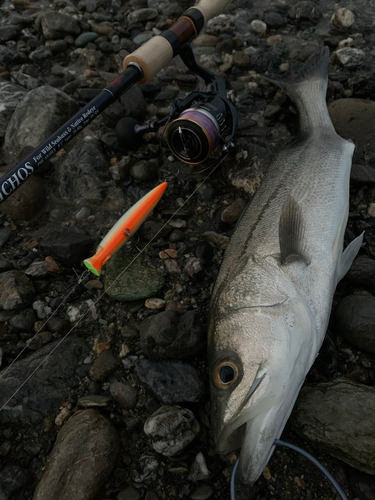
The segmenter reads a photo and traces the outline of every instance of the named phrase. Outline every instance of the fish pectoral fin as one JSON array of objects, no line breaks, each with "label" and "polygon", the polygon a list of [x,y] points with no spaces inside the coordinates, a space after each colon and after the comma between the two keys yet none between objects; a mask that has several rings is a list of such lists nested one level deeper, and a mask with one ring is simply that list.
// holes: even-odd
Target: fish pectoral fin
[{"label": "fish pectoral fin", "polygon": [[338,260],[336,276],[337,276],[337,283],[342,279],[349,270],[352,264],[354,259],[358,253],[362,244],[364,232],[351,242],[343,252]]},{"label": "fish pectoral fin", "polygon": [[287,264],[292,261],[301,260],[307,265],[311,262],[308,257],[305,244],[305,227],[300,207],[297,201],[291,196],[289,196],[282,207],[279,225],[279,233],[280,255],[281,264]]}]

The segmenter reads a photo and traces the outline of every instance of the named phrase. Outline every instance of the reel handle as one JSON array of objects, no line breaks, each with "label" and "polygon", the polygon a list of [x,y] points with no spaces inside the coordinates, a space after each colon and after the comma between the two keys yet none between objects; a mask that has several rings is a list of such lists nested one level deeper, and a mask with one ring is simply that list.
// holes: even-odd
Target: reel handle
[{"label": "reel handle", "polygon": [[153,37],[124,59],[123,68],[126,69],[129,64],[138,66],[143,71],[143,78],[136,83],[141,85],[145,84],[176,55],[178,55],[183,45],[199,34],[199,33],[209,19],[221,13],[226,6],[230,4],[231,0],[201,0],[197,6],[191,8],[172,25],[171,28],[165,31],[160,35]]}]

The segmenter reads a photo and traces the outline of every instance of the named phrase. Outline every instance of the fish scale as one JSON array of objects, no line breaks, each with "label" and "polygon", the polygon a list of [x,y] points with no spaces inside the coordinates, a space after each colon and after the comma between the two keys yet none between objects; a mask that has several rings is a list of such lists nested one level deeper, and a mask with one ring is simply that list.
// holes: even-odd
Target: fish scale
[{"label": "fish scale", "polygon": [[[335,286],[349,268],[362,243],[361,235],[343,252],[343,239],[348,216],[350,168],[354,145],[336,134],[329,116],[325,100],[328,77],[328,48],[322,48],[307,61],[299,74],[280,80],[269,80],[280,86],[296,104],[299,116],[299,135],[296,142],[275,156],[263,181],[239,223],[226,251],[212,296],[208,340],[212,410],[212,426],[217,452],[227,453],[241,447],[238,471],[243,482],[252,483],[259,477],[274,449],[274,440],[280,437],[307,373],[317,354],[326,332]],[[226,376],[223,381],[220,373],[224,366]]]}]

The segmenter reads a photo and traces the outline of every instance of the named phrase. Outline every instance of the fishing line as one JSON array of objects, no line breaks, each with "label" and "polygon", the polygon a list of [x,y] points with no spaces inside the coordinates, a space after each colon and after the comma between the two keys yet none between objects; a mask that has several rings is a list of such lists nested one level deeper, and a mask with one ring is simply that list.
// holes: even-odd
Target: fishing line
[{"label": "fishing line", "polygon": [[[276,446],[279,446],[289,448],[295,451],[303,456],[309,460],[318,468],[324,473],[327,478],[335,488],[343,500],[349,500],[341,487],[332,475],[314,456],[307,452],[303,449],[293,444],[280,440],[276,439],[273,444]],[[232,472],[230,482],[230,492],[231,500],[236,500],[235,478],[238,465],[240,459],[237,459]]]},{"label": "fishing line", "polygon": [[0,373],[0,381],[4,377],[9,370],[14,364],[28,348],[30,341],[36,337],[43,329],[52,318],[53,318],[60,308],[66,301],[69,297],[88,275],[90,270],[86,270],[78,280],[76,284],[72,289],[65,297],[52,314],[44,323],[34,335],[29,339],[29,343],[26,342],[25,346],[18,354],[15,358],[10,364],[10,365],[5,368],[5,370]]},{"label": "fishing line", "polygon": [[172,215],[162,227],[133,259],[119,274],[116,278],[97,299],[79,319],[73,326],[60,340],[41,362],[26,379],[0,408],[0,413],[7,405],[17,394],[22,388],[49,358],[53,353],[63,342],[73,330],[77,327],[90,311],[115,284],[129,268],[145,251],[148,247],[169,223],[188,202],[205,182],[226,158],[227,154],[225,154],[206,177],[199,183],[193,191],[183,203]]}]

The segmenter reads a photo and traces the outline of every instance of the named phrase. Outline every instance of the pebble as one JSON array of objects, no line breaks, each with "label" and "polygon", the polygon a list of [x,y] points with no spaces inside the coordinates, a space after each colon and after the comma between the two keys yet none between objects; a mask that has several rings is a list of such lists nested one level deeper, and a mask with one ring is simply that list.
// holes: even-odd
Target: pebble
[{"label": "pebble", "polygon": [[[85,323],[94,320],[98,319],[98,313],[96,308],[92,299],[87,299],[87,300],[74,303],[68,306],[66,312],[68,316],[71,323],[73,324],[82,318],[82,323]],[[84,314],[85,318],[83,319]]]},{"label": "pebble", "polygon": [[269,12],[264,14],[263,19],[267,26],[274,29],[280,28],[286,24],[286,21],[282,15],[276,12]]},{"label": "pebble", "polygon": [[25,95],[26,89],[18,85],[5,81],[0,81],[0,105],[1,109],[0,118],[0,140],[3,141],[5,136],[6,131],[9,121],[17,106],[20,101]]},{"label": "pebble", "polygon": [[204,484],[195,488],[189,496],[190,500],[206,500],[212,496],[213,492],[213,488],[209,485]]},{"label": "pebble", "polygon": [[139,500],[140,498],[140,494],[139,490],[131,486],[129,486],[117,494],[117,500]]},{"label": "pebble", "polygon": [[193,482],[197,482],[203,480],[207,480],[210,474],[206,464],[205,458],[202,452],[201,452],[196,455],[189,472],[188,479]]},{"label": "pebble", "polygon": [[91,254],[93,243],[91,239],[88,235],[66,230],[59,233],[52,232],[45,237],[40,241],[39,247],[44,255],[53,257],[67,267],[71,267],[77,264]]},{"label": "pebble", "polygon": [[5,466],[0,473],[0,479],[2,499],[7,500],[11,495],[15,495],[21,491],[30,481],[30,477],[27,471],[17,465],[5,465]]},{"label": "pebble", "polygon": [[[163,271],[158,268],[157,269],[145,267],[141,263],[141,259],[137,259],[119,278],[119,274],[130,264],[136,255],[127,253],[121,249],[108,262],[106,266],[105,287],[106,293],[115,300],[126,301],[131,301],[148,298],[157,294],[164,284]],[[112,282],[117,279],[115,286],[111,286]]]},{"label": "pebble", "polygon": [[250,30],[254,33],[260,36],[265,36],[267,29],[267,24],[259,20],[256,19],[252,21],[250,25]]},{"label": "pebble", "polygon": [[312,386],[304,386],[301,391],[291,418],[292,428],[318,448],[340,459],[359,470],[371,474],[375,474],[375,463],[373,458],[375,453],[375,424],[372,417],[375,406],[375,388],[366,386],[343,378],[339,378],[329,382],[319,383]]},{"label": "pebble", "polygon": [[129,384],[123,382],[119,382],[111,382],[110,387],[110,393],[113,398],[123,409],[128,410],[133,409],[137,405],[138,399],[138,394],[136,390]]},{"label": "pebble", "polygon": [[39,262],[34,262],[24,271],[26,275],[31,277],[38,278],[42,278],[48,276],[48,273],[46,267],[45,261],[41,261]]},{"label": "pebble", "polygon": [[193,413],[188,409],[177,406],[162,406],[147,419],[144,425],[144,433],[152,438],[152,445],[155,451],[169,457],[176,455],[185,449],[194,439],[200,430],[200,426]]},{"label": "pebble", "polygon": [[203,271],[203,267],[202,263],[198,257],[192,257],[188,259],[184,268],[185,272],[191,277],[193,277],[199,274]]},{"label": "pebble", "polygon": [[364,51],[360,49],[358,49],[351,47],[345,47],[338,50],[334,53],[334,57],[344,66],[350,68],[356,67],[361,64],[364,60],[366,55]]},{"label": "pebble", "polygon": [[224,250],[228,246],[230,239],[229,237],[223,234],[220,234],[213,231],[206,231],[203,235],[210,244],[215,248],[222,249]]},{"label": "pebble", "polygon": [[107,380],[117,369],[119,365],[119,360],[114,355],[111,350],[105,350],[99,355],[91,367],[89,373],[91,379],[97,382],[103,382]]},{"label": "pebble", "polygon": [[0,248],[4,246],[7,241],[12,233],[10,227],[3,227],[1,228],[0,229]]},{"label": "pebble", "polygon": [[97,33],[93,32],[85,32],[78,36],[74,42],[76,47],[85,47],[88,43],[93,42],[97,39],[99,35]]},{"label": "pebble", "polygon": [[31,350],[35,350],[34,351],[38,350],[43,346],[53,340],[53,336],[51,332],[45,331],[44,331],[37,334],[26,342],[27,347]]},{"label": "pebble", "polygon": [[196,47],[214,47],[217,45],[218,41],[219,40],[217,36],[205,34],[201,34],[194,40],[193,45]]},{"label": "pebble", "polygon": [[25,308],[15,315],[8,321],[11,327],[19,331],[28,332],[32,332],[35,320],[34,310],[30,308]]},{"label": "pebble", "polygon": [[233,65],[241,69],[245,69],[249,67],[251,62],[250,58],[245,52],[241,51],[235,51],[233,55]]},{"label": "pebble", "polygon": [[89,395],[91,396],[86,396],[78,399],[78,405],[84,407],[88,408],[91,407],[104,407],[108,405],[111,401],[111,399],[105,396],[99,395]]},{"label": "pebble", "polygon": [[244,210],[246,206],[246,202],[241,198],[237,198],[236,200],[225,208],[221,214],[221,221],[227,223],[233,223],[237,221],[240,217]]},{"label": "pebble", "polygon": [[165,311],[156,315],[151,316],[143,321],[140,326],[140,335],[142,351],[149,357],[155,359],[185,358],[194,356],[202,350],[204,345],[204,329],[198,314],[194,311],[189,311],[185,313],[174,311]]},{"label": "pebble", "polygon": [[288,16],[292,19],[299,21],[309,21],[313,24],[315,24],[322,18],[323,14],[321,9],[315,3],[311,1],[307,1],[303,0],[296,3],[290,8],[288,12]]},{"label": "pebble", "polygon": [[0,307],[6,311],[10,310],[23,309],[32,303],[35,295],[35,289],[30,279],[21,271],[13,270],[15,271],[9,271],[0,274]]},{"label": "pebble", "polygon": [[369,166],[354,164],[353,163],[351,171],[350,178],[352,182],[364,184],[375,184],[375,169]]},{"label": "pebble", "polygon": [[146,31],[144,32],[143,32],[134,37],[133,41],[138,45],[141,45],[149,40],[154,36],[152,32]]},{"label": "pebble", "polygon": [[91,212],[90,208],[86,207],[83,207],[77,212],[75,216],[78,221],[82,221],[86,219],[91,213]]},{"label": "pebble", "polygon": [[133,165],[130,169],[130,174],[135,180],[139,181],[146,182],[154,180],[157,176],[158,162],[157,160],[141,160]]},{"label": "pebble", "polygon": [[47,317],[52,311],[52,310],[47,304],[47,303],[42,300],[38,300],[34,302],[33,302],[32,306],[36,313],[39,319],[43,319]]},{"label": "pebble", "polygon": [[[76,498],[82,500],[90,500],[98,495],[101,490],[106,484],[113,472],[120,452],[120,439],[116,430],[109,420],[93,409],[87,409],[75,413],[61,429],[44,470],[43,476],[34,493],[33,500],[48,500],[61,497],[62,491],[67,498]],[[69,471],[68,474],[61,475],[61,471]]]},{"label": "pebble", "polygon": [[350,344],[362,350],[375,354],[375,297],[368,295],[349,295],[341,300],[334,312],[333,316],[336,327],[340,335]]},{"label": "pebble", "polygon": [[205,387],[199,378],[196,370],[189,364],[178,361],[156,361],[141,359],[136,362],[136,372],[140,381],[151,393],[154,397],[164,405],[171,404],[193,402],[199,402],[204,399]]},{"label": "pebble", "polygon": [[158,14],[157,10],[153,8],[142,8],[144,9],[139,9],[134,11],[129,14],[127,18],[129,22],[134,24],[138,23],[142,23],[157,18]]},{"label": "pebble", "polygon": [[332,15],[331,22],[331,26],[340,30],[345,30],[353,25],[355,20],[355,17],[352,11],[344,7],[342,7],[335,11],[336,12]]},{"label": "pebble", "polygon": [[375,218],[375,202],[374,204],[373,202],[369,204],[368,209],[368,215],[373,218]]},{"label": "pebble", "polygon": [[156,310],[164,308],[166,304],[166,301],[162,299],[154,297],[152,297],[145,300],[145,307],[152,310]]},{"label": "pebble", "polygon": [[107,36],[112,30],[112,26],[106,22],[98,23],[92,20],[89,20],[88,23],[91,27],[92,31],[96,33],[99,36]]},{"label": "pebble", "polygon": [[56,11],[48,11],[42,14],[37,18],[36,24],[41,22],[41,25],[44,37],[47,39],[58,39],[63,38],[68,35],[77,36],[81,31],[79,26],[77,22],[70,16],[66,14]]},{"label": "pebble", "polygon": [[[353,98],[339,99],[331,102],[328,106],[330,116],[337,133],[344,138],[362,142],[365,143],[373,140],[375,132],[375,101]],[[340,49],[344,51],[349,49]]]},{"label": "pebble", "polygon": [[[44,181],[38,175],[34,175],[28,178],[27,183],[22,184],[17,190],[17,191],[3,201],[0,207],[0,211],[6,214],[13,219],[18,220],[31,220],[44,208],[46,199],[46,194]],[[2,237],[1,234],[2,230],[0,230],[0,248],[1,246]],[[7,233],[8,230],[4,232],[4,237]],[[17,114],[17,110],[13,115]]]}]

